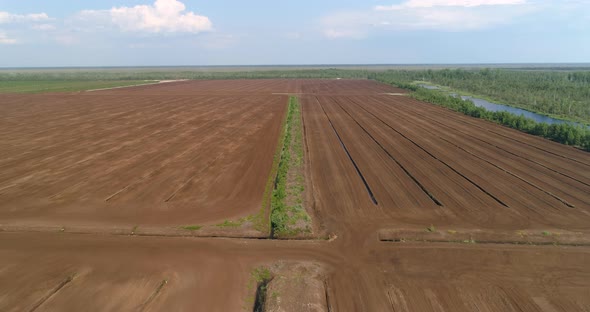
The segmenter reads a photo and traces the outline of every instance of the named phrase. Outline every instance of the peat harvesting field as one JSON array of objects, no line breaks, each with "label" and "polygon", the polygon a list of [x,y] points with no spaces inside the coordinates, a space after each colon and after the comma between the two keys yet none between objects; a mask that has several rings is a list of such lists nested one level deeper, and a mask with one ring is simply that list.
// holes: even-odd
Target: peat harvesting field
[{"label": "peat harvesting field", "polygon": [[[412,99],[401,89],[369,80],[260,79],[183,81],[98,91],[43,94],[0,94],[0,311],[525,311],[586,311],[590,310],[590,153]],[[302,207],[311,225],[309,235],[274,238],[270,219],[277,200],[285,199]],[[296,172],[284,171],[293,150],[303,155]],[[286,195],[282,193],[281,174],[286,180]],[[297,219],[289,211],[282,220]],[[302,144],[301,149],[290,145],[293,140]]]}]

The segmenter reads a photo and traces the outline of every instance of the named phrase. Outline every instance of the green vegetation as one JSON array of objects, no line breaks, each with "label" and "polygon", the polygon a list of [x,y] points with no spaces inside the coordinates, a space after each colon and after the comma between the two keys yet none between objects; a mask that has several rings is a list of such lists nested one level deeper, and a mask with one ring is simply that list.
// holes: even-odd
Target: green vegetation
[{"label": "green vegetation", "polygon": [[248,284],[248,289],[251,291],[255,284],[256,286],[255,298],[246,298],[246,305],[244,308],[246,311],[252,309],[253,304],[253,311],[264,311],[264,307],[267,296],[267,285],[273,278],[272,272],[266,267],[260,267],[256,268],[252,271],[250,280]]},{"label": "green vegetation", "polygon": [[[273,164],[269,175],[266,184],[264,194],[263,192],[262,207],[260,211],[258,219],[260,224],[269,231],[272,237],[273,232],[272,225],[270,220],[272,213],[272,203],[276,177],[279,167],[281,161],[281,157],[283,149],[283,143],[286,137],[281,136],[278,143],[273,159]],[[287,123],[287,117],[286,115],[282,126],[281,133],[285,131]],[[266,213],[268,208],[268,215]],[[267,220],[266,216],[268,216]]]},{"label": "green vegetation", "polygon": [[186,225],[188,226],[184,226],[180,228],[191,231],[196,231],[201,229],[202,227],[203,226],[195,225]]},{"label": "green vegetation", "polygon": [[266,281],[270,281],[272,278],[272,274],[269,268],[265,267],[258,267],[260,268],[255,268],[252,273],[252,277],[257,284],[262,283]]},{"label": "green vegetation", "polygon": [[430,226],[426,228],[426,232],[431,232],[429,233],[436,232],[436,229],[434,225],[430,225]]},{"label": "green vegetation", "polygon": [[238,227],[240,226],[247,221],[247,218],[243,218],[237,221],[226,220],[223,222],[219,224],[216,225],[219,227]]},{"label": "green vegetation", "polygon": [[590,123],[590,71],[551,71],[541,70],[537,71],[492,69],[469,70],[459,69],[455,70],[446,69],[442,70],[390,71],[369,74],[369,77],[380,81],[406,87],[414,81],[421,81],[430,82],[464,92],[475,94],[493,101],[564,119]]},{"label": "green vegetation", "polygon": [[268,221],[265,216],[266,216],[266,210],[263,204],[263,208],[256,213],[236,220],[225,220],[221,223],[215,225],[218,227],[225,228],[237,228],[247,223],[251,223],[256,230],[263,232],[268,231]]},{"label": "green vegetation", "polygon": [[544,236],[552,236],[552,233],[548,231],[543,231],[542,234]]},{"label": "green vegetation", "polygon": [[590,152],[590,130],[582,126],[576,126],[569,124],[554,124],[538,123],[531,119],[505,112],[496,112],[488,111],[484,108],[475,106],[473,102],[454,97],[440,91],[414,87],[411,96],[419,100],[445,107],[450,109],[473,117],[485,119],[499,124],[531,134],[544,137],[551,140],[567,145],[578,146]]},{"label": "green vegetation", "polygon": [[304,170],[303,141],[303,134],[300,105],[296,97],[291,97],[289,103],[284,135],[280,160],[271,201],[271,222],[272,234],[276,237],[296,235],[302,233],[311,233],[311,228],[309,224],[311,220],[303,206],[303,192],[305,188],[305,182],[303,174]]},{"label": "green vegetation", "polygon": [[4,81],[68,81],[72,82],[79,81],[105,81],[162,80],[191,79],[260,79],[283,78],[339,78],[350,79],[354,78],[366,79],[370,72],[366,70],[338,69],[292,69],[270,70],[238,71],[214,71],[192,70],[180,68],[175,70],[171,69],[166,70],[150,69],[130,68],[128,69],[107,69],[73,70],[29,71],[0,71],[0,84]]},{"label": "green vegetation", "polygon": [[72,92],[96,89],[119,87],[153,83],[153,81],[134,80],[108,81],[91,81],[53,80],[18,80],[8,81],[0,79],[0,93],[36,93],[59,92]]}]

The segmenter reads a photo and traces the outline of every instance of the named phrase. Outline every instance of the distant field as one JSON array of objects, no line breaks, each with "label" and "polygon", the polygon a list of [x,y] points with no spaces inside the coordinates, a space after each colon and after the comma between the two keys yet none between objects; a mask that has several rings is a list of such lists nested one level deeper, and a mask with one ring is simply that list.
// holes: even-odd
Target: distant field
[{"label": "distant field", "polygon": [[[92,92],[0,95],[0,311],[309,311],[409,311],[543,311],[588,312],[590,281],[590,158],[588,153],[412,98],[408,91],[368,79],[276,79],[234,80],[190,80]],[[293,229],[302,229],[304,234],[292,240]],[[311,222],[309,232],[304,221]]]},{"label": "distant field", "polygon": [[0,81],[0,93],[33,93],[56,92],[72,92],[96,89],[129,86],[152,83],[154,81],[136,80],[112,81],[86,81],[56,80],[22,80],[18,81]]}]

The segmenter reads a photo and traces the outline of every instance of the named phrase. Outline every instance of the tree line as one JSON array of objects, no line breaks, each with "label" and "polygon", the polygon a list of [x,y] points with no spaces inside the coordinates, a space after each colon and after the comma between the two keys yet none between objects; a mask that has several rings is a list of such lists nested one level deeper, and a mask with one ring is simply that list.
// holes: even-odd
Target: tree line
[{"label": "tree line", "polygon": [[586,123],[590,123],[590,71],[536,71],[493,69],[467,70],[463,69],[445,69],[443,70],[394,70],[370,73],[368,77],[382,81],[394,81],[398,83],[408,84],[417,81],[426,81],[458,90],[490,98],[495,101],[531,111]]},{"label": "tree line", "polygon": [[[418,100],[432,103],[476,118],[480,118],[494,122],[526,133],[543,137],[563,144],[580,147],[586,151],[590,151],[590,130],[586,127],[563,123],[555,124],[539,123],[532,119],[502,111],[495,112],[476,106],[471,100],[464,100],[458,97],[454,97],[435,90],[430,90],[409,85],[414,91],[411,96]],[[402,82],[401,86],[404,86]]]}]

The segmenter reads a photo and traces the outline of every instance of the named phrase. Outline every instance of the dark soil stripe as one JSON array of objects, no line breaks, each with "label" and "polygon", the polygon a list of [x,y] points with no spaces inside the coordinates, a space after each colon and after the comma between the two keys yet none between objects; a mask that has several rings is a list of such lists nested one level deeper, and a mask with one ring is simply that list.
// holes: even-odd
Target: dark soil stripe
[{"label": "dark soil stripe", "polygon": [[508,150],[486,141],[482,139],[478,138],[460,130],[451,127],[446,125],[441,122],[435,120],[425,116],[423,117],[445,127],[466,135],[477,140],[501,150],[512,155],[525,160],[531,162],[551,171],[571,179],[586,186],[590,186],[590,184],[577,179],[567,174],[551,168],[536,161],[517,154]]},{"label": "dark soil stripe", "polygon": [[341,138],[339,134],[325,110],[320,102],[316,96],[315,98],[316,100],[322,109],[332,128],[345,152],[355,168],[364,185],[365,185],[367,191],[372,201],[375,205],[379,205],[368,183],[354,160],[348,150],[345,144]]},{"label": "dark soil stripe", "polygon": [[148,306],[149,308],[149,306],[162,290],[164,287],[168,282],[167,280],[163,280],[158,286],[156,289],[138,309],[138,311],[145,311]]},{"label": "dark soil stripe", "polygon": [[461,147],[444,138],[437,136],[438,137],[443,140],[458,148],[475,157],[486,162],[495,167],[505,172],[510,175],[511,175],[528,184],[541,191],[563,203],[565,205],[571,208],[575,208],[575,206],[569,203],[563,199],[555,195],[548,191],[543,189],[535,184],[513,173],[508,170],[501,167],[481,157],[472,153]]},{"label": "dark soil stripe", "polygon": [[404,171],[406,175],[412,179],[415,183],[434,203],[439,206],[444,206],[431,192],[427,190],[425,186],[407,170],[394,156],[390,154],[388,150],[379,143],[360,123],[345,109],[338,103],[336,102],[337,105],[352,118],[359,127],[370,137],[400,168]]},{"label": "dark soil stripe", "polygon": [[451,166],[446,163],[412,140],[391,126],[380,118],[357,103],[353,101],[356,105],[360,107],[367,112],[372,115],[377,119],[404,138],[412,143],[419,148],[438,161],[443,164],[466,180],[479,189],[484,193],[505,207],[510,207],[498,198],[461,173]]},{"label": "dark soil stripe", "polygon": [[64,287],[68,284],[73,281],[75,275],[70,275],[59,284],[48,294],[40,299],[40,300],[28,311],[31,312],[35,311],[47,301],[58,293]]}]

